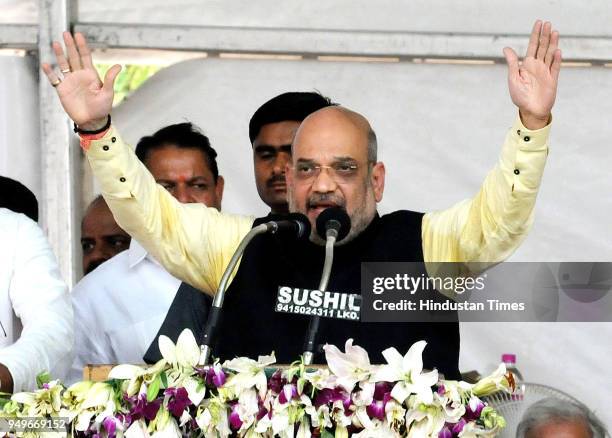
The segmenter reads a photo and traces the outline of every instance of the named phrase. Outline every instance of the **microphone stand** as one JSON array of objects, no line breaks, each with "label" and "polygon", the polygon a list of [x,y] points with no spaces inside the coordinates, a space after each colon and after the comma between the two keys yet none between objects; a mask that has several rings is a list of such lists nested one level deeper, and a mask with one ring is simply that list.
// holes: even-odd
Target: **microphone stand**
[{"label": "microphone stand", "polygon": [[278,228],[277,224],[273,222],[268,222],[257,226],[251,229],[242,240],[233,255],[223,274],[212,304],[203,334],[203,342],[200,359],[201,365],[207,365],[209,361],[212,350],[213,341],[217,333],[217,328],[220,321],[222,307],[226,290],[231,276],[250,241],[257,235],[266,233],[269,231],[275,232]]},{"label": "microphone stand", "polygon": [[[333,252],[335,243],[338,236],[338,230],[334,228],[328,228],[326,234],[325,258],[323,270],[318,290],[322,292],[326,292],[333,262]],[[316,336],[318,332],[320,323],[320,316],[313,316],[310,321],[304,348],[303,359],[305,365],[312,365],[315,351],[316,341]]]}]

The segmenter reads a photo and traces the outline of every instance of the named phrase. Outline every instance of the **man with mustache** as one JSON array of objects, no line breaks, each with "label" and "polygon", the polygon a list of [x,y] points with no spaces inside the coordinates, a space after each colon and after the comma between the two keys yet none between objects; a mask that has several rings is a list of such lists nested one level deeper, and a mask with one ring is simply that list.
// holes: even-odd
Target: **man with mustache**
[{"label": "man with mustache", "polygon": [[291,145],[296,132],[301,122],[310,114],[322,108],[333,105],[329,99],[315,92],[287,92],[274,97],[259,107],[252,117],[249,123],[249,136],[252,146],[255,178],[258,193],[262,201],[271,208],[271,214],[288,214],[287,190],[285,174],[287,165],[291,157]]},{"label": "man with mustache", "polygon": [[[401,210],[381,217],[375,210],[384,193],[385,167],[377,158],[377,137],[365,117],[343,107],[326,107],[308,116],[299,127],[292,145],[292,158],[286,172],[290,210],[306,214],[313,225],[322,210],[331,205],[343,205],[351,219],[351,233],[336,250],[328,291],[359,293],[360,267],[362,262],[452,261],[497,263],[511,254],[525,237],[533,218],[533,210],[547,154],[547,142],[561,61],[557,32],[538,20],[532,30],[527,54],[520,67],[516,53],[508,47],[504,51],[509,68],[508,81],[511,98],[520,114],[507,137],[497,166],[488,174],[478,195],[443,211],[425,214]],[[64,34],[69,57],[67,61],[59,45],[54,46],[61,71],[72,69],[61,81],[47,63],[42,65],[52,85],[56,86],[62,105],[81,131],[81,143],[119,223],[163,263],[169,271],[203,290],[215,290],[225,267],[238,244],[254,223],[252,218],[219,213],[206,208],[184,207],[156,187],[151,176],[135,157],[110,122],[114,80],[120,67],[111,68],[102,83],[95,72],[84,36],[76,34],[76,43],[68,33]],[[303,350],[301,341],[308,326],[308,318],[274,312],[275,297],[279,286],[316,287],[320,276],[324,250],[314,232],[310,242],[297,243],[260,236],[247,248],[226,296],[222,334],[216,354],[223,358],[244,355],[254,357],[274,349],[279,363],[295,360]],[[365,323],[327,319],[321,325],[320,342],[341,345],[350,337],[371,353],[372,362],[382,362],[381,350],[391,345],[404,352],[415,342],[424,338],[429,344],[424,353],[424,367],[439,369],[448,379],[458,378],[459,332],[458,323],[417,324],[413,323]]]},{"label": "man with mustache", "polygon": [[[75,314],[75,357],[68,381],[72,382],[81,379],[83,368],[86,364],[137,363],[143,360],[153,362],[160,358],[157,339],[161,333],[176,341],[187,314],[200,321],[205,319],[211,303],[210,296],[204,294],[169,274],[136,240],[132,240],[128,250],[109,260],[79,282],[72,291],[72,298]],[[151,173],[157,184],[183,204],[198,204],[220,210],[223,196],[224,178],[219,173],[216,151],[211,147],[209,139],[193,124],[186,122],[165,126],[152,135],[141,138],[136,147],[135,154]],[[174,309],[177,314],[169,314],[169,309]],[[192,330],[198,335],[197,326]]]}]

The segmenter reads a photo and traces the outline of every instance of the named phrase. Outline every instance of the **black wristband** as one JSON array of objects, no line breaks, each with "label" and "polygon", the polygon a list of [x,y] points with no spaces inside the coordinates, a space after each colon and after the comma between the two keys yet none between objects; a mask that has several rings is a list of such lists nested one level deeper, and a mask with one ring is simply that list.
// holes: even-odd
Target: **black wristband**
[{"label": "black wristband", "polygon": [[105,131],[110,127],[111,123],[111,117],[109,113],[108,117],[107,122],[102,128],[96,130],[90,131],[84,130],[79,128],[75,122],[74,125],[74,132],[77,133],[81,134],[92,135],[99,134]]}]

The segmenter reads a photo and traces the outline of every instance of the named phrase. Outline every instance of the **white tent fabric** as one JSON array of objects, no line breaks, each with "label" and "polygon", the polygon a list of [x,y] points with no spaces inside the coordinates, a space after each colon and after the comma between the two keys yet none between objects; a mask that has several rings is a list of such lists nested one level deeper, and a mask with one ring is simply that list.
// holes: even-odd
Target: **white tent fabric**
[{"label": "white tent fabric", "polygon": [[[260,0],[256,2],[244,0],[134,0],[127,2],[102,2],[98,0],[77,0],[78,20],[83,22],[193,25],[363,30],[524,34],[529,30],[524,27],[537,18],[543,18],[551,21],[567,35],[610,36],[610,23],[612,19],[612,10],[607,0],[591,0],[586,8],[582,0],[551,0],[544,2],[535,2],[528,0],[517,0],[510,2],[499,0],[469,0],[458,2],[443,0],[381,0],[374,2],[347,0],[312,0],[305,2],[298,0],[279,2],[275,0]],[[0,23],[36,23],[38,19],[38,0],[0,0]]]},{"label": "white tent fabric", "polygon": [[[114,119],[126,139],[134,145],[140,136],[149,134],[166,124],[189,120],[199,125],[210,138],[219,155],[220,170],[227,180],[223,209],[228,212],[263,214],[267,212],[255,191],[248,131],[248,120],[257,107],[270,97],[288,90],[318,90],[369,118],[378,135],[380,156],[387,166],[387,184],[381,212],[404,208],[425,211],[444,208],[475,193],[489,168],[494,164],[506,131],[517,114],[507,94],[505,66],[466,66],[413,64],[333,63],[310,61],[256,61],[205,59],[182,62],[159,72],[115,111]],[[603,68],[569,69],[564,70],[554,117],[550,156],[537,206],[536,223],[527,240],[511,259],[515,261],[612,261],[612,232],[609,221],[612,210],[612,199],[609,195],[612,125],[605,122],[605,115],[610,113],[612,102],[599,98],[610,93],[612,71]],[[505,351],[518,354],[518,365],[528,380],[563,388],[595,409],[611,425],[612,417],[608,410],[605,389],[612,384],[611,355],[612,323],[467,323],[461,325],[462,339],[461,368],[490,372]]]},{"label": "white tent fabric", "polygon": [[0,162],[0,175],[18,180],[31,190],[40,201],[42,192],[41,183],[40,137],[38,119],[38,74],[36,60],[32,57],[0,56],[0,97]]}]

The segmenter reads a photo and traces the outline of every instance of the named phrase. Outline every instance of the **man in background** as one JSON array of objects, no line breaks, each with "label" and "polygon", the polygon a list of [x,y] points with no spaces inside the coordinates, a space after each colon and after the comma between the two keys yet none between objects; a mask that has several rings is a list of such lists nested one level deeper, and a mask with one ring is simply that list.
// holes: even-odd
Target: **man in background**
[{"label": "man in background", "polygon": [[83,272],[86,276],[103,263],[119,253],[128,249],[131,238],[125,231],[118,226],[110,210],[103,197],[99,195],[91,202],[86,211],[81,224],[81,244],[83,256],[82,260]]},{"label": "man in background", "polygon": [[43,232],[35,222],[24,215],[0,207],[0,245],[3,249],[0,253],[0,392],[18,392],[36,389],[36,376],[42,372],[47,371],[55,378],[63,379],[71,364],[74,335],[73,328],[73,312],[67,288],[61,278],[55,257]]},{"label": "man in background", "polygon": [[0,208],[6,208],[15,212],[24,214],[35,222],[38,222],[38,202],[34,194],[25,186],[21,183],[8,177],[0,176]]},{"label": "man in background", "polygon": [[289,213],[287,199],[287,187],[285,179],[285,168],[291,157],[291,145],[300,124],[308,115],[322,108],[334,105],[330,99],[314,92],[286,92],[271,99],[256,110],[249,123],[249,136],[253,151],[253,160],[257,190],[262,201],[270,207],[272,214],[283,214]]},{"label": "man in background", "polygon": [[[75,312],[76,339],[75,358],[69,379],[70,383],[80,379],[85,364],[141,363],[146,353],[152,363],[160,357],[156,339],[162,332],[175,340],[184,326],[183,318],[188,317],[200,321],[205,320],[210,302],[210,297],[173,277],[133,239],[129,249],[106,262],[76,285],[72,293]],[[200,203],[216,209],[221,209],[224,182],[223,177],[219,175],[215,151],[210,145],[210,141],[189,122],[164,127],[151,136],[143,137],[136,146],[136,154],[149,170],[157,182],[182,203]],[[171,305],[178,310],[176,317],[167,315]]]},{"label": "man in background", "polygon": [[516,430],[516,438],[604,438],[609,437],[604,425],[585,405],[550,397],[538,401],[530,406],[523,416]]}]

